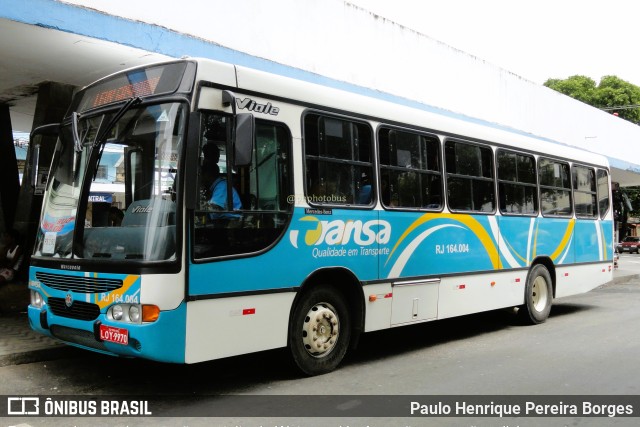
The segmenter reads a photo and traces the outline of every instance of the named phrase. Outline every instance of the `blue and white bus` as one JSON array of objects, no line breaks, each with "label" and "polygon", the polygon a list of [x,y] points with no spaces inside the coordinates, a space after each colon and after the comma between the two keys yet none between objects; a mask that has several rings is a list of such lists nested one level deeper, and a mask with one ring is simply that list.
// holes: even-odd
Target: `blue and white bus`
[{"label": "blue and white bus", "polygon": [[[77,93],[61,126],[50,172],[29,277],[31,301],[28,311],[32,329],[72,345],[112,355],[179,363],[193,363],[287,346],[297,366],[309,376],[335,370],[361,333],[514,306],[526,323],[543,323],[549,315],[553,299],[586,292],[611,280],[613,265],[613,227],[608,162],[602,156],[469,119],[363,93],[356,93],[205,59],[185,59],[123,71],[95,82]],[[101,199],[105,181],[117,183],[120,189]],[[113,207],[121,208],[121,219],[112,218]]]}]

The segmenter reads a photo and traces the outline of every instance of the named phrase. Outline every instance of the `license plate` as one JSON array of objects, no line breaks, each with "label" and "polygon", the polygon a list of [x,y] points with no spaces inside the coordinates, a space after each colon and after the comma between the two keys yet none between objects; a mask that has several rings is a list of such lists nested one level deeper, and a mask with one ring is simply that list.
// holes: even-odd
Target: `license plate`
[{"label": "license plate", "polygon": [[120,328],[104,325],[100,325],[100,336],[101,340],[120,344],[124,345],[128,345],[128,330],[124,328]]}]

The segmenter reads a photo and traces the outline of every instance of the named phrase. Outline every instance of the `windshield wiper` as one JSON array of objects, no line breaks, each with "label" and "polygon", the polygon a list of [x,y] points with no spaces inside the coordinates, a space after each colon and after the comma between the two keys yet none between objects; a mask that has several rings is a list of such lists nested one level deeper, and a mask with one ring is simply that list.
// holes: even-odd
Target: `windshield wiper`
[{"label": "windshield wiper", "polygon": [[141,98],[137,97],[129,99],[116,113],[105,127],[100,129],[100,132],[97,136],[94,142],[93,146],[94,148],[102,144],[107,137],[109,132],[122,117],[131,107],[136,105],[142,102]]},{"label": "windshield wiper", "polygon": [[93,148],[100,147],[100,150],[98,154],[93,180],[95,180],[98,172],[98,169],[105,146],[105,142],[110,131],[130,108],[141,103],[142,101],[140,97],[135,97],[129,99],[116,113],[105,127],[101,127],[100,131],[93,143]]}]

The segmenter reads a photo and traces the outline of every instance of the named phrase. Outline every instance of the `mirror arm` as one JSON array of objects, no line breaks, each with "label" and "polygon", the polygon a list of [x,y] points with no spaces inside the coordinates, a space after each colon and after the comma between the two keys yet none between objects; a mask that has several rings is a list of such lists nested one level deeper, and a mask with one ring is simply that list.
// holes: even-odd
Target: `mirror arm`
[{"label": "mirror arm", "polygon": [[222,93],[222,105],[227,109],[230,105],[232,108],[232,112],[235,117],[236,113],[236,110],[235,95],[232,91],[226,90],[225,89]]}]

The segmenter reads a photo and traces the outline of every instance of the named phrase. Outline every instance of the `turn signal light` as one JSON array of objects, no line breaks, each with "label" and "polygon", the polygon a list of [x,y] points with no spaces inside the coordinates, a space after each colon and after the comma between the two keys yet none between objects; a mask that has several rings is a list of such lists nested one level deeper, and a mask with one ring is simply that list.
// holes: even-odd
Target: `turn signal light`
[{"label": "turn signal light", "polygon": [[142,321],[145,322],[155,322],[159,317],[159,313],[160,311],[158,306],[152,305],[142,305]]}]

